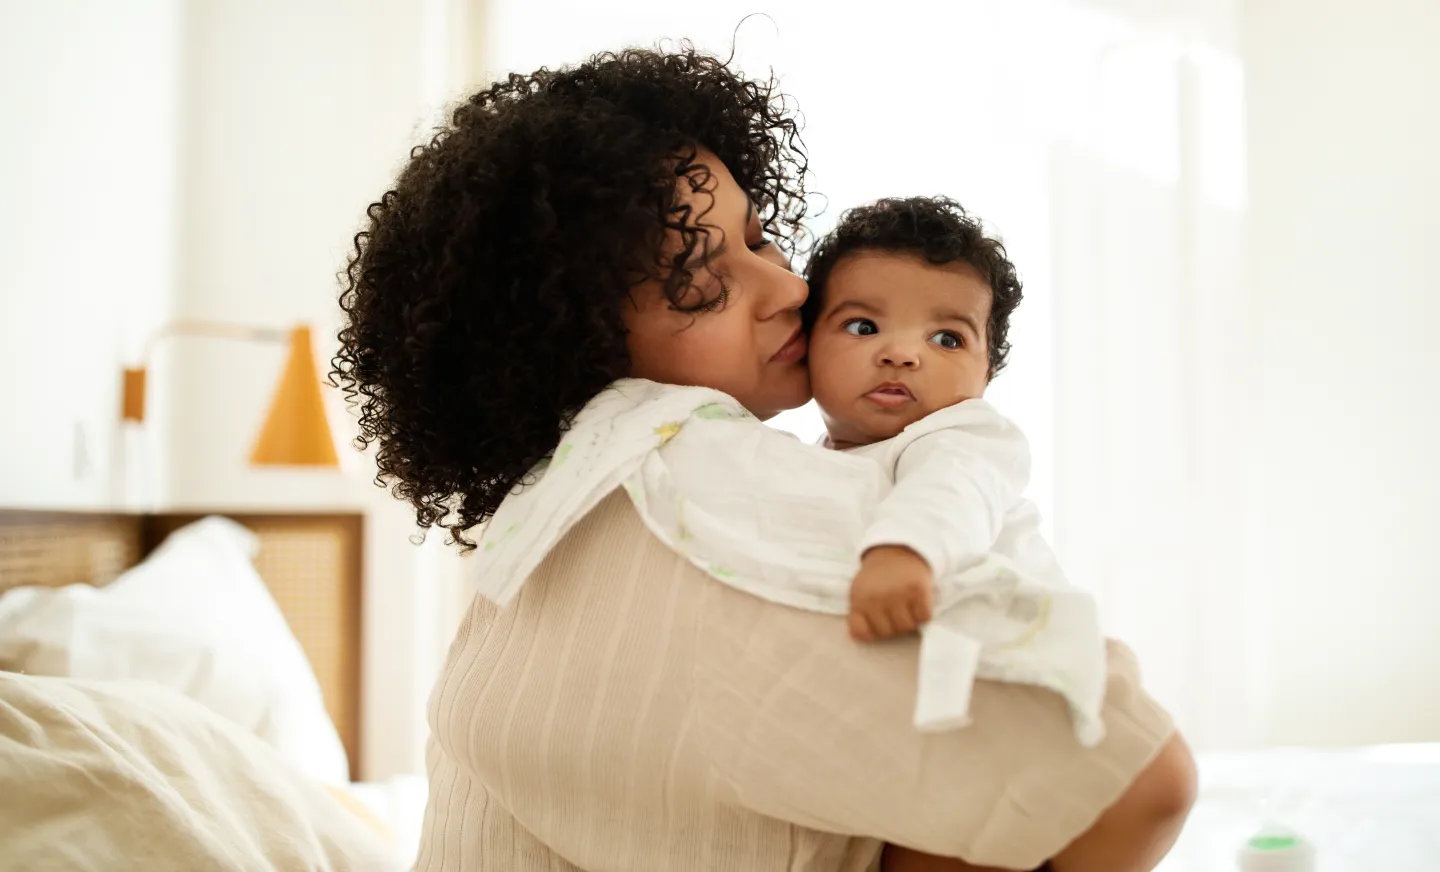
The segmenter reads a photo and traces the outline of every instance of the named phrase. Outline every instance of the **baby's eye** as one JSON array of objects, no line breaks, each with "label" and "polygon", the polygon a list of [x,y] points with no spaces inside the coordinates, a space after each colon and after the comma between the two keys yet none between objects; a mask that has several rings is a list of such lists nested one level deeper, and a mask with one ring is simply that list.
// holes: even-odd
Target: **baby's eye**
[{"label": "baby's eye", "polygon": [[941,347],[950,350],[956,350],[964,347],[964,342],[963,338],[960,334],[953,331],[944,330],[946,331],[939,331],[931,336],[930,340]]},{"label": "baby's eye", "polygon": [[846,332],[852,335],[861,336],[873,335],[878,333],[878,327],[871,319],[858,318],[847,321],[842,325],[842,329]]}]

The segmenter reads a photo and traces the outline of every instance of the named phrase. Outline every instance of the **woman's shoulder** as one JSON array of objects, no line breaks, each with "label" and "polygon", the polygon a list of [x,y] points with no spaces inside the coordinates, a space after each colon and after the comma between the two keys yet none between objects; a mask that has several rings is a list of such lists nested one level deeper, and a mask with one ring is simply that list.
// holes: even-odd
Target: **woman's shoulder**
[{"label": "woman's shoulder", "polygon": [[789,434],[766,426],[726,394],[707,388],[666,385],[639,379],[622,379],[600,393],[579,414],[551,456],[533,471],[531,484],[506,498],[485,529],[475,567],[482,593],[501,605],[508,603],[564,535],[612,492],[623,486],[658,536],[675,525],[655,524],[656,508],[681,494],[704,495],[711,506],[717,494],[745,494],[751,497],[792,494],[844,494],[863,501],[884,484],[873,463],[802,443]]}]

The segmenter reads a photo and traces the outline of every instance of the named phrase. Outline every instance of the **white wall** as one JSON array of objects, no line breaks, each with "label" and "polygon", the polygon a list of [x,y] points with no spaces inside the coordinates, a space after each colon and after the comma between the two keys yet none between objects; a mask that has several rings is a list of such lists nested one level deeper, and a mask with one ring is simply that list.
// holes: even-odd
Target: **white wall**
[{"label": "white wall", "polygon": [[139,352],[145,336],[165,319],[173,300],[182,4],[179,0],[54,0],[44,2],[0,1],[0,241],[0,447],[0,505],[88,509],[117,505],[122,499],[125,469],[120,450],[119,405],[120,367]]},{"label": "white wall", "polygon": [[1260,571],[1268,598],[1261,604],[1268,668],[1268,736],[1275,741],[1327,743],[1440,739],[1440,410],[1440,342],[1440,274],[1436,267],[1440,193],[1440,6],[1431,0],[1248,0],[1242,18],[1242,48],[1247,80],[1249,177],[1249,287],[1257,310],[1259,449],[1256,466]]},{"label": "white wall", "polygon": [[[186,27],[185,137],[178,314],[185,317],[284,325],[303,321],[314,325],[320,371],[328,369],[339,324],[337,272],[343,267],[367,205],[383,192],[444,101],[453,98],[455,38],[464,32],[463,5],[447,1],[329,0],[234,2],[193,3]],[[343,475],[255,469],[245,462],[285,356],[279,347],[177,342],[169,356],[173,404],[168,505],[183,507],[268,507],[362,508],[367,516],[364,724],[365,772],[370,777],[422,769],[423,710],[444,644],[449,595],[440,590],[444,567],[454,562],[435,535],[423,550],[409,541],[415,525],[407,507],[374,486],[371,460],[342,445]],[[332,424],[347,443],[356,430],[338,391],[328,391]]]},{"label": "white wall", "polygon": [[1245,382],[1253,377],[1243,353],[1240,266],[1243,183],[1241,82],[1235,60],[1212,46],[1139,33],[1097,54],[1076,110],[1091,117],[1090,135],[1056,148],[1052,175],[1056,433],[1056,545],[1071,580],[1097,592],[1109,632],[1135,648],[1145,666],[1147,687],[1170,709],[1192,742],[1204,746],[1247,744],[1253,738],[1247,710],[1252,662],[1243,616],[1248,608],[1243,507],[1248,455]]},{"label": "white wall", "polygon": [[[423,768],[424,704],[450,631],[458,563],[437,537],[416,548],[408,508],[374,486],[371,460],[342,445],[343,473],[262,470],[248,466],[248,454],[285,357],[282,347],[181,339],[166,343],[152,361],[149,419],[143,430],[120,433],[118,390],[121,366],[138,356],[145,339],[170,317],[199,318],[278,326],[313,324],[320,370],[327,368],[339,319],[337,277],[368,203],[381,194],[442,103],[455,97],[468,69],[469,0],[132,0],[109,2],[0,0],[0,119],[0,292],[0,505],[89,509],[111,507],[215,510],[360,509],[367,515],[363,769],[372,777]],[[337,392],[329,392],[333,426],[346,444],[355,430]]]},{"label": "white wall", "polygon": [[[328,365],[339,321],[337,271],[342,268],[367,204],[381,192],[403,159],[425,113],[421,4],[356,4],[342,0],[308,0],[304,2],[194,3],[186,26],[185,139],[178,314],[182,317],[281,325],[304,321],[315,326],[319,363]],[[284,360],[282,348],[182,340],[173,344],[171,372],[177,376],[172,486],[166,501],[188,506],[221,499],[226,503],[348,505],[356,498],[355,477],[258,471],[244,463]],[[344,453],[358,472],[360,459]]]}]

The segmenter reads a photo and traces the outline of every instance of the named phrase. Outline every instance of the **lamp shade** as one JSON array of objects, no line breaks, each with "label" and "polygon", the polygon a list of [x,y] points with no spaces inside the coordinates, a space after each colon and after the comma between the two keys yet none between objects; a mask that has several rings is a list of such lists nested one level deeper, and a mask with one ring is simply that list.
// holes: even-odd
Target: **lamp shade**
[{"label": "lamp shade", "polygon": [[254,465],[335,467],[339,464],[321,393],[321,385],[314,361],[310,330],[304,325],[291,330],[288,356],[282,376],[251,456]]}]

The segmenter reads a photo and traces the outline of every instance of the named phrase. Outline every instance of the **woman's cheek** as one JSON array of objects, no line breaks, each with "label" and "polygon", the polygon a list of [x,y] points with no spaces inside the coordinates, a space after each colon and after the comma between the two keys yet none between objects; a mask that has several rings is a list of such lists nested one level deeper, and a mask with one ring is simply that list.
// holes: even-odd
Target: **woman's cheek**
[{"label": "woman's cheek", "polygon": [[689,376],[688,380],[695,384],[731,391],[744,385],[735,384],[736,371],[745,359],[746,349],[725,331],[715,329],[715,323],[705,324],[698,322],[679,334],[672,351],[676,358],[675,365]]}]

